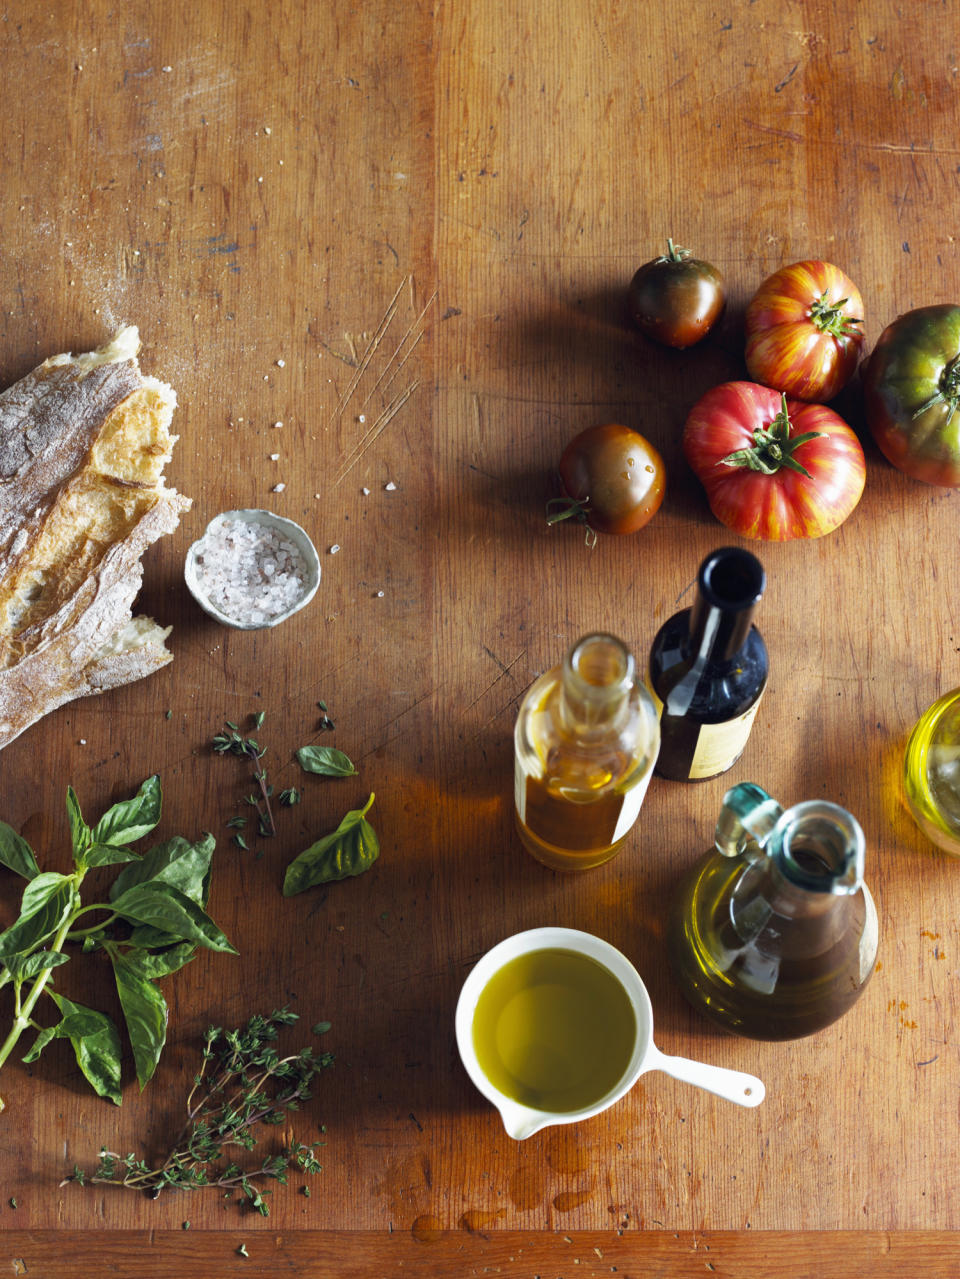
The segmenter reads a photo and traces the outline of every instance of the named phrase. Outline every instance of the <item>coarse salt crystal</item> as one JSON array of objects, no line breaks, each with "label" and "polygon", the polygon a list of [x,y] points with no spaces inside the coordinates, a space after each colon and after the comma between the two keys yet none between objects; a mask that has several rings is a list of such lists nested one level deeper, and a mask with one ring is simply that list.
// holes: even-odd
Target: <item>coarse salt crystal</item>
[{"label": "coarse salt crystal", "polygon": [[378,590],[376,594],[377,598],[383,598],[385,594],[383,590]]},{"label": "coarse salt crystal", "polygon": [[385,486],[385,491],[395,491],[397,487],[393,481],[389,481]]},{"label": "coarse salt crystal", "polygon": [[270,460],[275,461],[279,460],[280,454],[278,453],[273,453],[268,456],[270,456]]},{"label": "coarse salt crystal", "polygon": [[369,495],[371,490],[367,487],[363,487],[361,491],[364,496]]},{"label": "coarse salt crystal", "polygon": [[332,555],[337,553],[341,550],[339,544],[335,544],[331,545],[328,552]]},{"label": "coarse salt crystal", "polygon": [[276,361],[276,366],[281,369],[285,367],[285,360],[281,358]]},{"label": "coarse salt crystal", "polygon": [[281,482],[274,486],[271,491],[279,493],[285,491],[285,483]]},{"label": "coarse salt crystal", "polygon": [[260,625],[289,611],[300,599],[306,587],[307,567],[298,547],[282,537],[268,525],[237,520],[226,520],[206,532],[196,556],[196,578],[199,589],[209,602],[222,613],[233,620]]}]

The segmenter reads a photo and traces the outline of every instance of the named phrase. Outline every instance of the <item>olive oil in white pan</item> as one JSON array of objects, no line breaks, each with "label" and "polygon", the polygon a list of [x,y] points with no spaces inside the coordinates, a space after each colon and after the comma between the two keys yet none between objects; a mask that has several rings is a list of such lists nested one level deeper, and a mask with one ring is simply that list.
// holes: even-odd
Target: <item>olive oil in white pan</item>
[{"label": "olive oil in white pan", "polygon": [[574,1122],[596,1114],[617,1102],[645,1071],[658,1070],[745,1106],[756,1106],[764,1099],[764,1084],[755,1076],[660,1053],[653,1042],[653,1017],[648,993],[635,968],[620,951],[596,936],[574,929],[548,926],[507,937],[479,960],[464,982],[456,1010],[456,1038],[462,1061],[476,1088],[498,1108],[508,1135],[520,1141],[548,1125]]}]

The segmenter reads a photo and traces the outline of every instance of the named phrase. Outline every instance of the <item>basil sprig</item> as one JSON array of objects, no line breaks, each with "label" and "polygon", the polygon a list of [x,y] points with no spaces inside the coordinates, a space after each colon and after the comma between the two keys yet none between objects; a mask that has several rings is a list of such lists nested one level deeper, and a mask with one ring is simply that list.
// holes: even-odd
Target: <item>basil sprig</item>
[{"label": "basil sprig", "polygon": [[[102,949],[110,960],[141,1089],[155,1072],[165,1041],[169,1009],[156,981],[179,970],[194,957],[197,947],[235,954],[233,946],[206,912],[214,839],[206,834],[196,844],[177,836],[141,855],[129,846],[152,832],[161,818],[161,786],[157,775],[145,780],[135,796],[112,806],[91,828],[84,819],[75,792],[67,789],[67,811],[74,866],[73,873],[42,872],[28,843],[8,826],[0,822],[0,863],[27,880],[17,921],[0,934],[0,985],[13,984],[14,1020],[0,1047],[0,1069],[26,1031],[37,1032],[24,1060],[32,1063],[53,1040],[69,1039],[82,1072],[97,1093],[120,1105],[122,1045],[118,1030],[108,1015],[72,1002],[53,989],[53,970],[68,962],[67,943],[81,943],[81,954]],[[80,890],[88,869],[121,863],[123,867],[110,887],[108,900],[82,905]],[[49,994],[61,1017],[47,1026],[34,1017],[41,995]],[[81,917],[97,912],[100,921],[89,925]]]}]

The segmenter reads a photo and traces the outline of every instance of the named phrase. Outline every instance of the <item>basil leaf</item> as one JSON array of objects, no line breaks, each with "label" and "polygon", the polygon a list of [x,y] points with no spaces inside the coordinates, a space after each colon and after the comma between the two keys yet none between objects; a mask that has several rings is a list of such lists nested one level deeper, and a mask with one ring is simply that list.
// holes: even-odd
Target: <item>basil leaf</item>
[{"label": "basil leaf", "polygon": [[344,752],[328,746],[305,746],[295,752],[296,757],[304,771],[324,776],[344,777],[355,775],[357,771],[353,763]]},{"label": "basil leaf", "polygon": [[7,956],[3,962],[14,982],[20,982],[27,981],[45,971],[69,961],[69,956],[61,952],[55,952],[40,950],[28,955],[20,954]]},{"label": "basil leaf", "polygon": [[298,856],[287,868],[283,886],[283,896],[292,896],[318,884],[333,882],[361,874],[370,868],[379,855],[379,843],[376,833],[366,819],[375,797],[372,792],[363,810],[352,810],[346,814],[336,831],[322,838]]},{"label": "basil leaf", "polygon": [[133,1051],[138,1081],[142,1090],[154,1074],[165,1042],[168,1016],[167,1004],[161,991],[145,974],[135,955],[126,955],[111,946],[109,952],[128,1034]]},{"label": "basil leaf", "polygon": [[199,905],[172,884],[153,880],[134,886],[112,902],[113,909],[129,922],[149,925],[178,940],[190,940],[213,950],[237,953],[226,937]]},{"label": "basil leaf", "polygon": [[56,1037],[56,1027],[49,1027],[40,1030],[33,1044],[26,1054],[22,1058],[23,1062],[28,1064],[37,1060],[45,1047],[50,1042]]},{"label": "basil leaf", "polygon": [[58,994],[51,992],[64,1018],[64,1024],[72,1014],[86,1014],[84,1025],[90,1028],[85,1033],[69,1035],[80,1069],[97,1094],[107,1098],[117,1105],[121,1105],[121,1042],[116,1027],[110,1018],[104,1014],[83,1007]]},{"label": "basil leaf", "polygon": [[0,960],[10,955],[27,953],[54,934],[78,900],[73,878],[53,872],[44,872],[32,878],[24,890],[20,918],[0,935]]},{"label": "basil leaf", "polygon": [[86,854],[91,842],[91,832],[83,819],[78,800],[72,788],[68,785],[66,802],[74,861],[78,868],[84,867]]},{"label": "basil leaf", "polygon": [[100,819],[92,831],[93,844],[116,848],[134,843],[151,832],[159,822],[161,813],[161,790],[159,776],[155,774],[144,781],[134,798],[114,804]]},{"label": "basil leaf", "polygon": [[114,902],[134,886],[148,881],[171,884],[199,905],[205,906],[208,894],[212,856],[215,846],[214,837],[208,833],[197,842],[192,844],[184,838],[177,836],[155,847],[121,871],[110,888],[109,898]]},{"label": "basil leaf", "polygon": [[85,867],[96,867],[133,861],[139,856],[130,848],[108,846],[94,843],[88,849],[85,858]]},{"label": "basil leaf", "polygon": [[139,969],[144,977],[151,980],[166,976],[178,971],[195,958],[196,944],[190,941],[185,941],[158,953],[151,953],[145,950],[136,949],[136,961]]},{"label": "basil leaf", "polygon": [[23,838],[6,823],[0,822],[0,862],[24,878],[32,879],[41,872],[30,847]]}]

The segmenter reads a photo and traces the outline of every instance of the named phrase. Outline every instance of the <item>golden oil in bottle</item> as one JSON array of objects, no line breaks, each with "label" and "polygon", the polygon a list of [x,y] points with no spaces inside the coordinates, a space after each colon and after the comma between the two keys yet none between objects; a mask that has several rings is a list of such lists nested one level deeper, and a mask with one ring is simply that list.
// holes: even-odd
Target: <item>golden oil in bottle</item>
[{"label": "golden oil in bottle", "polygon": [[520,840],[532,855],[555,870],[576,870],[596,866],[614,856],[635,824],[653,768],[659,744],[659,731],[652,699],[636,675],[634,659],[619,640],[607,634],[591,634],[574,643],[563,664],[540,677],[525,694],[515,727],[515,815]]},{"label": "golden oil in bottle", "polygon": [[919,719],[910,736],[904,758],[904,788],[909,808],[918,826],[929,839],[946,852],[960,856],[960,689],[955,689],[934,702]]}]

